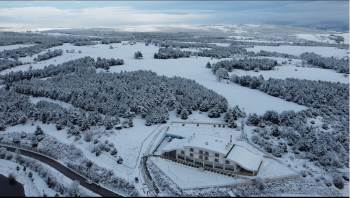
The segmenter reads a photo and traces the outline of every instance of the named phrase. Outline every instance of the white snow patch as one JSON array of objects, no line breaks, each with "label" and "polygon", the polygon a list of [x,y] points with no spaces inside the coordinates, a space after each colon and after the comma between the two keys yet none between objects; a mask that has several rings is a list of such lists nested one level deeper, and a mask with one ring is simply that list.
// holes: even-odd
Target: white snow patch
[{"label": "white snow patch", "polygon": [[73,105],[72,105],[68,103],[57,100],[49,99],[51,98],[41,97],[34,97],[30,96],[29,101],[34,104],[36,104],[40,101],[52,102],[53,103],[57,104],[66,109],[72,109],[74,108]]},{"label": "white snow patch", "polygon": [[221,47],[226,47],[230,46],[230,43],[207,43],[210,44],[214,44]]}]

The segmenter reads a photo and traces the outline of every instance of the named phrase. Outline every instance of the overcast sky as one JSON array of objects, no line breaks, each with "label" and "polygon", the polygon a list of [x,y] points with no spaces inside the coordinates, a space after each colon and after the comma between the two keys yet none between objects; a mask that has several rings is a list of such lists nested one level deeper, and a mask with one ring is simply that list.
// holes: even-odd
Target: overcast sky
[{"label": "overcast sky", "polygon": [[324,1],[284,1],[279,1],[176,1],[149,1],[145,2],[141,1],[125,2],[120,1],[116,2],[108,1],[66,1],[62,2],[28,1],[22,2],[0,1],[0,27],[54,28],[97,27],[116,27],[128,25],[136,26],[140,25],[144,27],[148,25],[191,25],[214,24],[243,24],[247,23],[254,24],[277,24],[307,26],[323,28],[324,27],[342,29],[348,29],[349,17],[349,5],[348,1],[340,1],[336,0]]}]

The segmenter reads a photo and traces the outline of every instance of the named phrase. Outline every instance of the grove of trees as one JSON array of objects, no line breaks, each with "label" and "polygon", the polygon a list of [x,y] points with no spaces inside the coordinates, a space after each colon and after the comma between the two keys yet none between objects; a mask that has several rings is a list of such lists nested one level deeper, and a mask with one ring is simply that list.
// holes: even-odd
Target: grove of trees
[{"label": "grove of trees", "polygon": [[220,61],[212,65],[212,67],[211,67],[214,73],[215,72],[220,68],[224,68],[228,71],[230,72],[234,69],[253,70],[257,68],[260,70],[270,70],[274,69],[275,66],[277,66],[277,61],[271,59],[265,58],[245,58],[243,59],[236,59]]},{"label": "grove of trees", "polygon": [[340,73],[345,73],[349,74],[349,62],[348,58],[342,58],[340,59],[332,57],[324,57],[314,53],[304,52],[306,53],[301,54],[300,56],[306,63],[316,67],[318,67],[326,69],[331,69],[335,70]]},{"label": "grove of trees", "polygon": [[154,54],[154,58],[157,59],[172,59],[188,57],[192,56],[190,51],[183,51],[179,49],[171,48],[160,48],[157,53]]},{"label": "grove of trees", "polygon": [[56,49],[52,51],[50,50],[48,50],[48,52],[41,54],[39,54],[35,59],[34,57],[34,61],[42,61],[50,59],[55,57],[60,56],[63,54],[63,50],[59,49]]}]

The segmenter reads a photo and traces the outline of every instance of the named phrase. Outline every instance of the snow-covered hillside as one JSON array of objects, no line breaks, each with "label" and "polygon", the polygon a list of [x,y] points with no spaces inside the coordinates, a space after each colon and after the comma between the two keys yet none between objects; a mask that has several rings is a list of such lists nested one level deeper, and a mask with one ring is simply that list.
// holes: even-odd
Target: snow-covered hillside
[{"label": "snow-covered hillside", "polygon": [[[349,54],[345,44],[333,42],[329,37],[331,33],[313,30],[282,28],[277,32],[275,26],[247,25],[211,25],[182,27],[188,34],[169,31],[156,33],[161,27],[151,27],[152,33],[137,32],[133,33],[99,29],[89,30],[59,30],[38,34],[43,37],[70,38],[47,47],[51,40],[44,39],[35,53],[30,54],[17,49],[36,45],[29,43],[0,46],[0,143],[43,152],[63,164],[68,166],[104,188],[123,195],[156,196],[197,195],[227,196],[238,195],[262,196],[267,195],[347,195],[348,173],[348,95],[349,76],[347,70],[336,70],[337,66],[332,64],[340,59],[345,63]],[[167,158],[164,153],[156,150],[173,140],[163,138],[170,134],[186,142],[186,146],[194,147],[189,140],[193,133],[198,137],[208,136],[227,140],[234,139],[234,145],[253,152],[258,158],[257,172],[242,169],[238,174],[232,175],[218,171],[206,170],[193,165]],[[15,173],[18,180],[23,184],[27,196],[51,195],[55,195],[56,191],[46,187],[47,178],[33,173],[34,182],[29,179],[25,173],[14,171],[19,162],[6,160],[6,154],[0,161],[0,174],[7,174],[7,170]],[[328,66],[321,61],[313,65],[300,55],[306,52],[312,52],[323,57]],[[68,186],[73,182],[51,166],[43,165]],[[175,56],[155,56],[159,49],[169,43],[175,48],[168,50]],[[63,53],[38,62],[37,56],[60,49]],[[81,187],[82,192],[89,196],[96,195],[91,191]],[[222,142],[216,141],[220,146],[229,147]],[[262,50],[277,53],[257,53]],[[238,158],[247,159],[242,153]],[[3,50],[15,50],[7,54]],[[185,50],[189,57],[183,57]],[[124,27],[129,31],[133,27]],[[84,35],[79,41],[79,34]]]}]

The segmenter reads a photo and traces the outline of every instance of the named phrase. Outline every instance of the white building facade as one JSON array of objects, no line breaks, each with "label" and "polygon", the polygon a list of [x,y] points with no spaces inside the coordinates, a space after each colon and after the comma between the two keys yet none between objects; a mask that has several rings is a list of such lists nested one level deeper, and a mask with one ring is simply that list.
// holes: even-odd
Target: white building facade
[{"label": "white building facade", "polygon": [[262,163],[262,157],[241,145],[233,144],[232,140],[225,142],[225,140],[211,137],[203,137],[197,138],[193,137],[188,139],[174,139],[169,142],[170,146],[165,146],[161,155],[164,158],[178,162],[187,165],[227,175],[233,176],[237,175],[256,176]]}]

